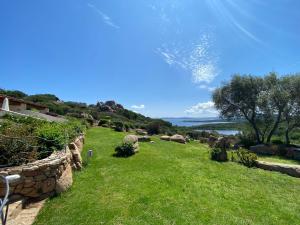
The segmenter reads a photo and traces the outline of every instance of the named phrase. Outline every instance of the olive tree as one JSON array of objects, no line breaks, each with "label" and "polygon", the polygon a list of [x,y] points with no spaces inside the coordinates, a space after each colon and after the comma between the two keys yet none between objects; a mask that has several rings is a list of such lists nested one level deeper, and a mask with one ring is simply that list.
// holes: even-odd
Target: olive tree
[{"label": "olive tree", "polygon": [[220,88],[217,88],[213,93],[213,100],[215,104],[216,109],[219,110],[222,117],[230,119],[231,118],[245,118],[249,122],[255,133],[257,142],[262,143],[262,139],[261,132],[258,126],[258,118],[260,111],[259,112],[258,99],[260,94],[263,90],[264,86],[263,84],[264,82],[263,78],[258,77],[249,75],[242,76],[238,74],[235,74],[229,83],[225,84]]},{"label": "olive tree", "polygon": [[293,75],[283,78],[283,82],[286,89],[287,90],[288,90],[290,94],[289,98],[287,102],[287,105],[283,112],[283,119],[285,123],[285,141],[288,146],[290,143],[290,134],[296,127],[300,127],[300,74],[295,74],[297,75]]},{"label": "olive tree", "polygon": [[255,132],[257,143],[270,143],[271,139],[281,122],[282,122],[283,114],[286,110],[291,95],[289,89],[285,87],[287,82],[282,78],[279,78],[275,73],[271,73],[264,77],[260,77],[249,75],[234,75],[230,82],[215,90],[213,94],[213,99],[215,106],[220,112],[221,116],[228,118],[243,118],[247,120]]}]

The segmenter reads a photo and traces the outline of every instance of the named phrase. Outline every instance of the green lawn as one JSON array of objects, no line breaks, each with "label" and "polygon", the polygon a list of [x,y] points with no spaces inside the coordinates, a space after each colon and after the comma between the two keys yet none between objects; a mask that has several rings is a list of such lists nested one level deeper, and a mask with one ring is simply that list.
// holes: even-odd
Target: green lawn
[{"label": "green lawn", "polygon": [[93,128],[88,131],[83,155],[89,149],[94,149],[94,157],[83,171],[75,173],[74,184],[69,191],[48,201],[38,217],[34,225],[56,225],[129,224],[190,224],[219,225],[224,224],[228,225],[253,224],[267,225],[276,224],[295,225],[300,223],[300,180],[283,174],[256,169],[250,169],[235,163],[219,163],[209,160],[208,147],[195,142],[184,145],[176,143],[161,141],[155,138],[155,143],[141,143],[139,153],[129,158],[118,158],[112,157],[115,145],[121,142],[124,133],[118,133],[105,128]]},{"label": "green lawn", "polygon": [[259,156],[258,159],[262,161],[270,162],[281,163],[285,164],[300,165],[300,162],[296,160],[289,159],[279,156]]}]

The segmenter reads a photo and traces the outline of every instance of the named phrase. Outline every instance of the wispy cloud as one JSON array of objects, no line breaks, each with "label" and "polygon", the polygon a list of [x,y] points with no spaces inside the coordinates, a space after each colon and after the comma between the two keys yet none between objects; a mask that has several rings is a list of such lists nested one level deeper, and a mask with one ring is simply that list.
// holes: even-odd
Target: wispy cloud
[{"label": "wispy cloud", "polygon": [[109,26],[110,26],[116,29],[117,29],[121,28],[113,22],[111,18],[100,10],[94,5],[90,3],[86,4],[97,13],[102,18],[103,22]]},{"label": "wispy cloud", "polygon": [[133,105],[130,107],[136,110],[140,110],[145,109],[145,105],[143,104],[139,105]]},{"label": "wispy cloud", "polygon": [[160,48],[157,48],[156,51],[163,59],[167,64],[177,66],[189,72],[192,76],[193,82],[198,84],[202,82],[209,83],[213,81],[215,77],[219,74],[219,70],[217,66],[218,56],[213,52],[212,47],[212,39],[208,34],[203,34],[201,38],[197,42],[192,44],[191,47],[185,47],[185,45],[173,45],[171,46],[165,45]]},{"label": "wispy cloud", "polygon": [[227,4],[234,7],[237,13],[242,13],[244,17],[245,16],[250,17],[250,14],[245,11],[241,11],[241,9],[237,4],[230,0],[221,1],[219,0],[206,0],[207,4],[211,7],[212,11],[216,13],[218,17],[219,18],[224,22],[225,22],[230,25],[236,30],[246,37],[258,43],[263,44],[264,44],[262,40],[261,40],[253,33],[242,24],[236,17],[236,13],[232,12],[226,3]]},{"label": "wispy cloud", "polygon": [[209,90],[207,91],[213,92],[216,88],[217,87],[213,87],[203,84],[199,86],[200,89]]},{"label": "wispy cloud", "polygon": [[193,106],[186,110],[185,109],[185,113],[190,115],[205,116],[216,116],[218,115],[218,111],[216,110],[213,102],[211,101],[207,101],[209,102],[205,102],[199,103]]}]

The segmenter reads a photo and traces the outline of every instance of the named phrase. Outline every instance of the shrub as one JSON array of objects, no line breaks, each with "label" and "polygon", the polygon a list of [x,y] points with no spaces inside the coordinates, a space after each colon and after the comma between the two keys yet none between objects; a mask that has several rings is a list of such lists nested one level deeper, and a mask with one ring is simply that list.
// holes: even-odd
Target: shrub
[{"label": "shrub", "polygon": [[237,158],[238,162],[248,167],[252,167],[255,166],[257,158],[257,155],[248,151],[244,149],[240,149],[236,151]]},{"label": "shrub", "polygon": [[106,127],[110,127],[110,120],[108,119],[100,119],[99,124],[98,122],[98,126]]},{"label": "shrub", "polygon": [[124,123],[120,121],[116,121],[112,124],[114,125],[114,130],[119,132],[123,132],[125,129]]},{"label": "shrub", "polygon": [[284,144],[282,140],[278,139],[274,139],[276,140],[272,140],[272,144],[279,145]]},{"label": "shrub", "polygon": [[243,132],[238,134],[239,142],[238,144],[244,147],[245,148],[249,149],[252,146],[257,144],[255,134],[254,134],[251,132]]},{"label": "shrub", "polygon": [[115,150],[115,156],[120,157],[128,157],[134,154],[135,154],[135,150],[133,144],[131,143],[123,143],[123,144],[116,147]]},{"label": "shrub", "polygon": [[223,162],[228,161],[227,152],[225,149],[217,148],[212,148],[210,152],[210,155],[211,159],[216,161]]},{"label": "shrub", "polygon": [[17,124],[7,124],[2,127],[0,137],[0,166],[15,166],[34,161],[38,159],[37,148],[36,149],[37,143],[35,138],[30,136],[31,134],[31,128],[29,125],[25,125],[21,126]]},{"label": "shrub", "polygon": [[[38,139],[39,150],[40,157],[38,158],[44,158],[50,155],[52,152],[64,149],[65,145],[68,143],[69,139],[67,131],[63,128],[61,124],[50,123],[44,125],[40,127],[36,130],[36,134]],[[72,133],[71,136],[73,136]]]}]

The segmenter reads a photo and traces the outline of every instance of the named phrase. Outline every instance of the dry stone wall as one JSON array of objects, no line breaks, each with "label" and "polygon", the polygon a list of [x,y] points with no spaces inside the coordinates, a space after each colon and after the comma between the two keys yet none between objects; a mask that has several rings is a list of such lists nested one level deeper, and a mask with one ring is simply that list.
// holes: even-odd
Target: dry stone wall
[{"label": "dry stone wall", "polygon": [[[81,158],[80,154],[82,150],[84,141],[84,137],[80,136],[73,142],[69,146],[73,148],[71,149],[67,146],[65,150],[55,152],[50,156],[44,159],[33,162],[22,166],[1,168],[0,171],[0,175],[9,175],[18,174],[22,177],[20,179],[10,184],[10,194],[12,199],[42,199],[66,191],[71,186],[73,182],[72,169],[81,169]],[[5,192],[5,185],[0,181],[0,197],[4,196]]]}]

